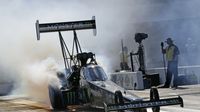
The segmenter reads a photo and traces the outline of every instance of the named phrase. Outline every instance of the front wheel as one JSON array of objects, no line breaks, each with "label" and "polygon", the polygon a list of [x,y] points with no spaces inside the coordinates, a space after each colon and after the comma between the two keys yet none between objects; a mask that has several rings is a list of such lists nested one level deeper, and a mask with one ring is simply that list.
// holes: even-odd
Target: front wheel
[{"label": "front wheel", "polygon": [[122,91],[116,91],[115,94],[115,104],[124,104],[123,96],[121,92]]},{"label": "front wheel", "polygon": [[[115,94],[115,104],[120,104],[120,105],[124,104],[124,101],[123,96],[121,92],[122,91],[116,91]],[[120,112],[125,112],[123,110],[119,110],[121,111],[117,111]]]},{"label": "front wheel", "polygon": [[[157,88],[151,88],[150,91],[150,99],[151,101],[155,101],[159,100],[159,94]],[[154,112],[160,112],[160,107],[153,107],[152,110]]]}]

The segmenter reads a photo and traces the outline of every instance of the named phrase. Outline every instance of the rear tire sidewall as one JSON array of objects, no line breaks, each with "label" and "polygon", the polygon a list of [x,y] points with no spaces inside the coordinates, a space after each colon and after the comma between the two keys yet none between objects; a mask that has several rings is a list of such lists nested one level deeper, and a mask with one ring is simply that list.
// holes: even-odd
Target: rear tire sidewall
[{"label": "rear tire sidewall", "polygon": [[52,108],[55,110],[58,110],[65,109],[65,105],[64,104],[62,95],[61,91],[58,87],[50,85],[48,87],[49,92],[49,96]]}]

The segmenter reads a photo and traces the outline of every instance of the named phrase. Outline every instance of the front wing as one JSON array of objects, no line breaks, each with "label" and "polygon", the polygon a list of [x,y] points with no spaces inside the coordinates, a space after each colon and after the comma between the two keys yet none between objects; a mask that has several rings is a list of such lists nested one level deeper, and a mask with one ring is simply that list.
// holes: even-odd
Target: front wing
[{"label": "front wing", "polygon": [[128,103],[120,104],[122,105],[118,104],[105,104],[104,102],[104,106],[105,112],[120,110],[138,109],[147,108],[158,107],[162,106],[177,105],[181,105],[179,106],[183,107],[183,99],[179,96],[176,98],[169,98],[157,100],[150,101],[152,100],[144,101],[136,101]]}]

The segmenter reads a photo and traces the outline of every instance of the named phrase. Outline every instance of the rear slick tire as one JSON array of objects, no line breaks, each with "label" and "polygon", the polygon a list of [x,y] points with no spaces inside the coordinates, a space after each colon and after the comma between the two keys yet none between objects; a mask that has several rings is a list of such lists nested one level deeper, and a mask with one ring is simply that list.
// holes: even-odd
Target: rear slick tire
[{"label": "rear slick tire", "polygon": [[49,85],[48,88],[49,92],[49,96],[52,108],[55,110],[61,110],[65,109],[65,106],[63,100],[62,94],[59,88],[55,86]]}]

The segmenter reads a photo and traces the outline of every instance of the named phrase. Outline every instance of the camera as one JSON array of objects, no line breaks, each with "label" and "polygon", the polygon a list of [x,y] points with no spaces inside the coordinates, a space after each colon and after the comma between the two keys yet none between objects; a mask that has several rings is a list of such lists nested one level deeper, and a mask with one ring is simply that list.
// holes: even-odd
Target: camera
[{"label": "camera", "polygon": [[141,41],[145,39],[148,38],[148,34],[142,33],[136,33],[135,36],[135,42],[139,43],[143,42]]}]

